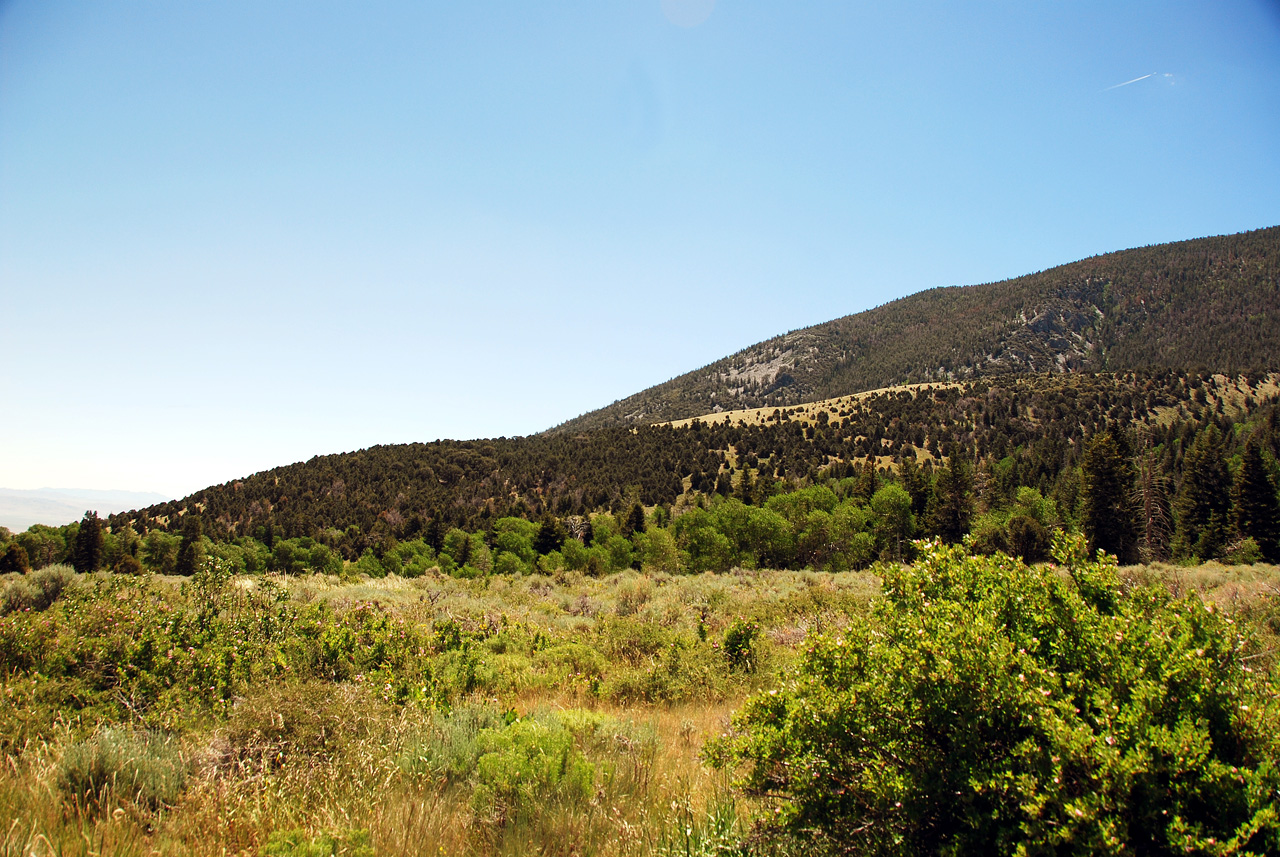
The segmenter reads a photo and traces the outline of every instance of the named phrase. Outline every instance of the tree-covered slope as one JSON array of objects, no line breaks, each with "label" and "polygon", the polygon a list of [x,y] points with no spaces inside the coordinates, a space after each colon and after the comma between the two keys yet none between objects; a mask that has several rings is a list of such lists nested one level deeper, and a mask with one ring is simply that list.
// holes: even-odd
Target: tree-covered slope
[{"label": "tree-covered slope", "polygon": [[869,310],[766,340],[709,365],[562,424],[557,431],[659,422],[742,408],[780,407],[900,384],[967,379],[1031,372],[1116,371],[1149,368],[1234,372],[1275,367],[1280,360],[1280,226],[1236,235],[1199,239],[1110,253],[1006,281],[981,285],[931,289]]},{"label": "tree-covered slope", "polygon": [[1184,447],[1212,422],[1224,439],[1223,455],[1236,455],[1245,435],[1235,424],[1249,421],[1266,423],[1270,460],[1280,459],[1279,376],[1217,377],[1163,371],[1154,373],[1035,375],[896,389],[755,415],[745,414],[676,426],[610,427],[583,433],[381,446],[287,465],[200,491],[184,499],[110,517],[110,528],[163,529],[176,533],[192,515],[200,517],[204,534],[219,541],[248,535],[316,538],[353,560],[368,546],[378,551],[394,541],[415,538],[433,523],[482,531],[501,517],[583,516],[603,511],[625,512],[634,504],[673,507],[727,495],[753,503],[806,486],[865,475],[864,464],[872,458],[883,477],[910,458],[926,470],[958,451],[1011,498],[1021,485],[1055,498],[1068,517],[1078,505],[1080,454],[1087,439],[1104,430],[1137,431],[1159,455],[1159,469],[1172,485],[1179,484]]}]

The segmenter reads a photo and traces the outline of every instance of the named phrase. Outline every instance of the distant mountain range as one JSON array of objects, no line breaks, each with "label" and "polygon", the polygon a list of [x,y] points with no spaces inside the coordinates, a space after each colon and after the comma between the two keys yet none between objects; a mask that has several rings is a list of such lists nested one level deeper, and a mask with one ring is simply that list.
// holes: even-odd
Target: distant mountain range
[{"label": "distant mountain range", "polygon": [[152,492],[111,491],[107,490],[45,488],[28,490],[0,488],[0,525],[14,532],[24,531],[34,524],[60,526],[80,519],[87,510],[95,511],[103,517],[119,512],[150,506],[171,499],[164,495]]},{"label": "distant mountain range", "polygon": [[787,406],[901,384],[961,380],[1025,373],[1123,371],[1155,367],[1230,373],[1280,366],[1280,226],[1235,235],[1197,239],[1111,253],[997,283],[927,290],[860,313],[778,336],[556,427],[553,431],[577,431],[608,426],[654,423],[747,408]]}]

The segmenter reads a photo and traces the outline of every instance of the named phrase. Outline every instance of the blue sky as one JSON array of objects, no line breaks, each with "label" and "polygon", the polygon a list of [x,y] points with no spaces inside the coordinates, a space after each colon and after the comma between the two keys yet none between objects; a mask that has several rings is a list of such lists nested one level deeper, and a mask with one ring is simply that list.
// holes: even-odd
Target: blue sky
[{"label": "blue sky", "polygon": [[927,287],[992,281],[1127,247],[1280,224],[1280,3],[1236,0],[1201,2],[814,3],[677,0],[610,2],[77,2],[10,0],[0,3],[0,432],[0,486],[153,490],[176,496],[280,464],[381,443],[533,433],[779,333],[868,308]]}]

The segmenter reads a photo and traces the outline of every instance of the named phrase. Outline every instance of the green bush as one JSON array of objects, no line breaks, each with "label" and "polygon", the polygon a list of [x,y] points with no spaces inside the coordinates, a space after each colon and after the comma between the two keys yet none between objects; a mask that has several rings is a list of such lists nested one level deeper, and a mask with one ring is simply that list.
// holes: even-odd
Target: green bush
[{"label": "green bush", "polygon": [[1177,599],[1161,588],[1122,589],[1112,560],[1085,563],[1079,542],[1072,551],[1064,539],[1054,550],[1062,568],[1028,566],[1005,557],[969,557],[960,549],[927,544],[916,566],[886,569],[883,601],[840,636],[811,639],[792,681],[750,701],[736,718],[736,734],[710,747],[713,758],[745,763],[744,787],[754,793],[781,797],[775,830],[809,850],[859,854],[923,854],[1276,853],[1280,846],[1280,706],[1273,681],[1252,669],[1245,636],[1196,597]]},{"label": "green bush", "polygon": [[143,808],[153,810],[174,805],[185,788],[187,769],[178,746],[169,738],[155,733],[111,727],[101,730],[88,739],[68,746],[58,769],[58,784],[61,790],[76,803],[102,809],[114,800],[131,802]]},{"label": "green bush", "polygon": [[466,705],[434,717],[427,731],[401,756],[400,769],[405,773],[468,789],[473,811],[480,822],[501,827],[516,817],[538,812],[549,801],[577,802],[589,800],[595,786],[595,767],[582,753],[578,743],[593,743],[606,730],[605,718],[585,712],[540,712],[521,719],[513,710],[502,713],[488,706]]},{"label": "green bush", "polygon": [[341,857],[374,857],[375,851],[371,845],[368,830],[352,830],[335,833],[321,833],[312,838],[300,829],[287,831],[274,831],[259,853],[264,857]]},{"label": "green bush", "polygon": [[1262,561],[1263,557],[1260,547],[1255,539],[1251,537],[1247,537],[1236,542],[1229,546],[1224,559],[1227,564],[1242,565],[1252,565]]},{"label": "green bush", "polygon": [[734,620],[726,630],[723,642],[723,653],[731,668],[754,672],[758,661],[756,642],[760,630],[757,623],[739,619]]},{"label": "green bush", "polygon": [[547,800],[588,801],[594,789],[595,767],[575,748],[573,735],[554,715],[516,720],[504,728],[486,730],[478,736],[477,744],[480,754],[476,761],[472,806],[478,817],[491,823],[503,824],[520,815],[538,811]]}]

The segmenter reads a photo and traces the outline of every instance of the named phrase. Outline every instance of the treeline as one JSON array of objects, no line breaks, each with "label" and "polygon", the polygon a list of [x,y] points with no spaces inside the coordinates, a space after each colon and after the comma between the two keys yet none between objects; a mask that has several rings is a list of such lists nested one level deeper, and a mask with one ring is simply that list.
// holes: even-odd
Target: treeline
[{"label": "treeline", "polygon": [[1280,226],[1245,233],[1170,243],[1106,254],[1005,281],[981,285],[930,289],[869,310],[774,338],[563,424],[559,431],[690,418],[716,410],[790,406],[898,384],[990,378],[1030,372],[1129,371],[1148,366],[1237,373],[1261,366],[1274,367],[1280,348]]},{"label": "treeline", "polygon": [[15,536],[0,530],[0,565],[11,572],[65,561],[77,568],[190,573],[210,557],[243,572],[356,571],[412,575],[434,567],[465,575],[567,569],[598,573],[636,566],[675,572],[750,567],[845,569],[908,556],[915,536],[969,541],[977,551],[1014,553],[1032,561],[1045,557],[1053,529],[1079,531],[1123,560],[1277,560],[1276,484],[1280,454],[1276,387],[1272,376],[1200,376],[1168,371],[1114,375],[1037,376],[884,392],[823,409],[778,409],[759,425],[725,420],[564,435],[380,447],[282,467],[141,511],[54,528],[37,526]]}]

